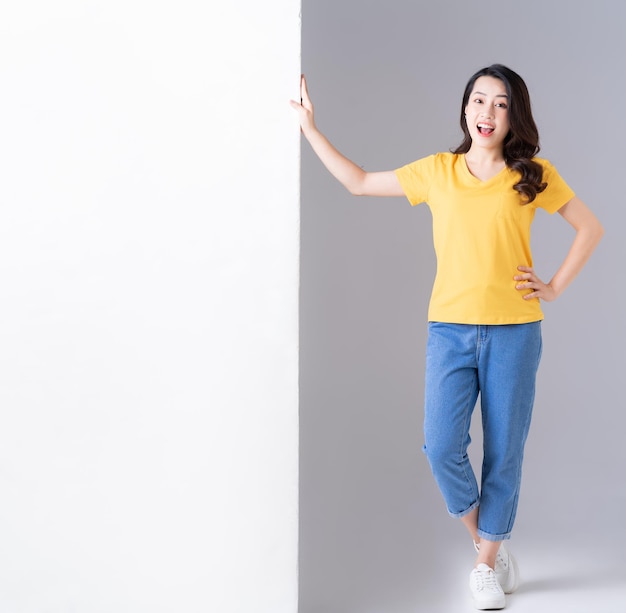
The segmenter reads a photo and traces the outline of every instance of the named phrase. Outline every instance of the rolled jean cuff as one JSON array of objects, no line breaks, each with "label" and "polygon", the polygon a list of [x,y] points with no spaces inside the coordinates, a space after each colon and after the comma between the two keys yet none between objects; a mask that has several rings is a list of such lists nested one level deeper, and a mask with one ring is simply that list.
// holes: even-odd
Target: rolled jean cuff
[{"label": "rolled jean cuff", "polygon": [[454,513],[449,510],[448,511],[449,515],[454,518],[461,518],[467,515],[472,511],[479,506],[480,502],[481,501],[477,500],[465,510],[459,513]]},{"label": "rolled jean cuff", "polygon": [[478,529],[477,533],[480,538],[490,541],[497,542],[507,540],[511,538],[511,533],[502,534],[496,535],[488,533]]}]

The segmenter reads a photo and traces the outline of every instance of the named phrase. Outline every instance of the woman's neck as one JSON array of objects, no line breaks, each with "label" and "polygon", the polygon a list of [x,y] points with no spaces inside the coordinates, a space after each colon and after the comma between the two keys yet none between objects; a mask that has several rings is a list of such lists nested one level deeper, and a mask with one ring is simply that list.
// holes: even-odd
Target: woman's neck
[{"label": "woman's neck", "polygon": [[464,155],[466,167],[471,174],[482,181],[487,181],[501,172],[505,166],[505,161],[503,155],[492,152],[481,152],[477,156],[470,151]]},{"label": "woman's neck", "polygon": [[505,163],[503,152],[501,149],[474,148],[472,147],[465,155],[466,160],[474,165],[487,167],[492,166],[501,165]]}]

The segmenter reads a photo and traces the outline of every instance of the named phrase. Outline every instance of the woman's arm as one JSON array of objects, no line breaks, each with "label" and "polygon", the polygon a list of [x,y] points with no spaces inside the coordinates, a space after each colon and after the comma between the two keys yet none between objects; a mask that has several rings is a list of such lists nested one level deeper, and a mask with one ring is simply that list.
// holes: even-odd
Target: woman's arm
[{"label": "woman's arm", "polygon": [[338,180],[354,195],[383,196],[405,196],[394,171],[378,172],[366,172],[339,152],[317,128],[314,121],[314,114],[313,105],[309,96],[305,79],[303,74],[301,81],[301,103],[291,99],[290,103],[293,108],[298,111],[302,132],[322,162],[334,177]]},{"label": "woman's arm", "polygon": [[539,298],[545,301],[551,301],[560,296],[565,289],[580,272],[603,236],[604,231],[602,226],[591,210],[579,199],[579,198],[575,197],[558,210],[561,215],[577,232],[567,256],[549,283],[543,283],[535,274],[533,269],[529,267],[519,266],[518,270],[524,273],[513,277],[517,281],[523,282],[516,286],[517,290],[533,289],[533,292],[523,295],[524,300]]}]

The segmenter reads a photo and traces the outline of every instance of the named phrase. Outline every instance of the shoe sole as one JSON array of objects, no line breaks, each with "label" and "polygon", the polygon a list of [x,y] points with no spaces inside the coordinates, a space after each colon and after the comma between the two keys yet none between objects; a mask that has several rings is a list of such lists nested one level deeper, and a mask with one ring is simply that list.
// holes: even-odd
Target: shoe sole
[{"label": "shoe sole", "polygon": [[505,608],[506,602],[504,598],[500,599],[496,599],[488,601],[478,601],[475,599],[473,600],[475,608],[479,610],[500,610]]}]

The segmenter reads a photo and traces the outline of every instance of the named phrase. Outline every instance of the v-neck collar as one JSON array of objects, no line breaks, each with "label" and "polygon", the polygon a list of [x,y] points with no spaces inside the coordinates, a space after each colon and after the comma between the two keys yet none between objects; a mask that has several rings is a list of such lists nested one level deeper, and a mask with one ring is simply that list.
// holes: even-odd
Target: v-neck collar
[{"label": "v-neck collar", "polygon": [[470,170],[468,164],[466,160],[465,154],[461,154],[461,163],[464,172],[472,181],[478,185],[486,185],[492,182],[498,178],[504,173],[509,169],[505,164],[503,168],[495,174],[488,179],[483,180],[475,176]]}]

